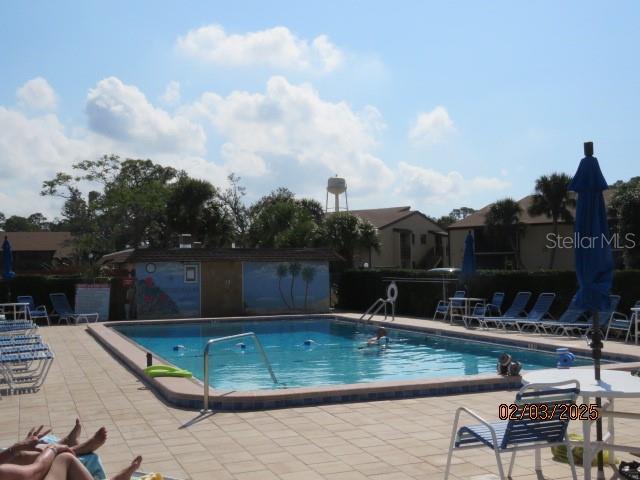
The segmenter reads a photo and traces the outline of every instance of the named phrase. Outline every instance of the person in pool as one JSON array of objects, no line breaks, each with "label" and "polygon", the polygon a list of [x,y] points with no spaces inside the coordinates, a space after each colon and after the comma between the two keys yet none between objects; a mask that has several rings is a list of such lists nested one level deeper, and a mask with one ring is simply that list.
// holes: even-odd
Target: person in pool
[{"label": "person in pool", "polygon": [[387,331],[384,327],[380,327],[377,331],[375,337],[370,338],[367,342],[367,346],[377,345],[380,344],[380,339],[384,339],[388,341]]}]

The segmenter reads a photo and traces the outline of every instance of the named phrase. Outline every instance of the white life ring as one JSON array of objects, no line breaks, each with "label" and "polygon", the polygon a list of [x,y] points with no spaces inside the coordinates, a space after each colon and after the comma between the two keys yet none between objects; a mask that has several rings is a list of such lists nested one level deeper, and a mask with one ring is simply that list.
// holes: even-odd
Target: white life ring
[{"label": "white life ring", "polygon": [[387,301],[394,302],[396,301],[398,294],[398,288],[395,282],[391,282],[388,287],[387,290]]}]

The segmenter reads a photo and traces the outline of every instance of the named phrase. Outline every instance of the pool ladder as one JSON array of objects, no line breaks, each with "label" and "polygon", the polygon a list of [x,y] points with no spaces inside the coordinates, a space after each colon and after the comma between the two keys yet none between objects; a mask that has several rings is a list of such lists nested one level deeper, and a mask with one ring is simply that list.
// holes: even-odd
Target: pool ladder
[{"label": "pool ladder", "polygon": [[204,376],[204,383],[203,406],[202,413],[210,412],[209,405],[209,353],[210,349],[213,344],[246,337],[252,337],[262,357],[272,379],[276,385],[278,382],[272,368],[271,364],[261,343],[254,332],[248,332],[240,334],[212,339],[209,339],[204,349]]}]

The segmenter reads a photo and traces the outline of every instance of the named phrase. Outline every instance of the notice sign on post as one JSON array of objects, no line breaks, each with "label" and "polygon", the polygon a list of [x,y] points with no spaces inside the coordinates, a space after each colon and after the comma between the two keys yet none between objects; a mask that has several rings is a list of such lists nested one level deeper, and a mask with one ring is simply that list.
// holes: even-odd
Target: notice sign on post
[{"label": "notice sign on post", "polygon": [[110,288],[110,284],[76,284],[75,309],[76,313],[98,313],[99,317],[99,321],[105,321],[109,319]]}]

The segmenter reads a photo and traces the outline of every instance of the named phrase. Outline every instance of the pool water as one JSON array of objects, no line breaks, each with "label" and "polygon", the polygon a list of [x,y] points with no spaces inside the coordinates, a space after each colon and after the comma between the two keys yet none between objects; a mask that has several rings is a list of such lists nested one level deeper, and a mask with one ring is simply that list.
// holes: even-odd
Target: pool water
[{"label": "pool water", "polygon": [[[501,345],[433,335],[400,329],[387,329],[389,342],[381,345],[366,346],[367,339],[375,336],[376,327],[328,318],[290,320],[196,323],[180,323],[115,326],[116,330],[174,365],[189,370],[199,379],[203,380],[203,350],[209,339],[249,332],[255,332],[264,348],[279,382],[274,385],[251,337],[212,345],[209,358],[210,383],[216,388],[240,391],[247,390],[301,387],[394,380],[428,379],[496,372],[497,358],[506,351],[527,370],[554,368],[557,360],[554,354]],[[590,359],[576,358],[575,366],[590,365]]]}]

